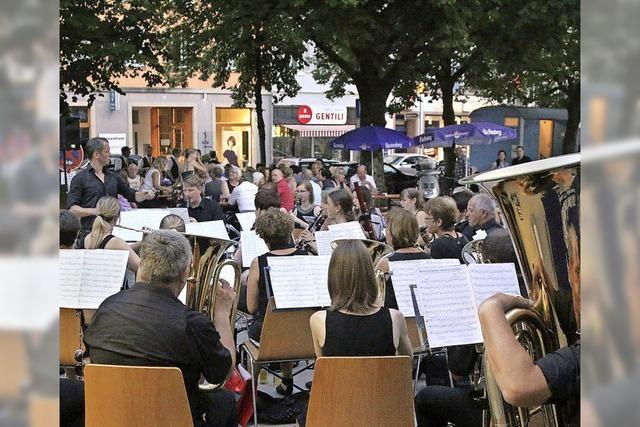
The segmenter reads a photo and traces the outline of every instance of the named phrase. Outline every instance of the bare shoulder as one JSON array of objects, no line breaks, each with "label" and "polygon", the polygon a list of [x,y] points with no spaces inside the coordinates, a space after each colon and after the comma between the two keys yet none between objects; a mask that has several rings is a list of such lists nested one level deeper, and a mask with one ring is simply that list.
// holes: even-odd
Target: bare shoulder
[{"label": "bare shoulder", "polygon": [[406,325],[404,316],[399,310],[390,308],[389,310],[392,320],[393,324]]}]

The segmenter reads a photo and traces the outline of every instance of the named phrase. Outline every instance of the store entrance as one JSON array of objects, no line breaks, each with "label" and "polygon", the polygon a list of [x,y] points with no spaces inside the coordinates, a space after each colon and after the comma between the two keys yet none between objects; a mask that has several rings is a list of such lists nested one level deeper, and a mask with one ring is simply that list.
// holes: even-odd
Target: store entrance
[{"label": "store entrance", "polygon": [[163,155],[167,155],[171,153],[172,149],[179,148],[181,152],[193,146],[192,123],[193,109],[189,107],[152,107],[150,112],[151,138],[151,142],[153,150],[153,156]]}]

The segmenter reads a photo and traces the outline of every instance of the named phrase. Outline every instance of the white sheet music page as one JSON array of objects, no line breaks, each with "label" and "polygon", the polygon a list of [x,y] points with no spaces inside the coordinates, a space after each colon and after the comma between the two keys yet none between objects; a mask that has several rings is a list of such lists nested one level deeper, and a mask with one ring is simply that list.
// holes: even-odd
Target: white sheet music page
[{"label": "white sheet music page", "polygon": [[250,267],[254,259],[263,254],[269,252],[268,248],[264,240],[257,235],[255,231],[241,231],[242,264],[242,266],[246,268]]},{"label": "white sheet music page", "polygon": [[496,293],[500,292],[511,295],[517,296],[521,296],[514,263],[497,263],[495,264],[470,264],[468,267],[470,279],[474,292],[476,300],[476,305],[479,307],[482,302]]},{"label": "white sheet music page", "polygon": [[331,300],[328,288],[328,277],[329,265],[331,257],[329,254],[324,256],[308,256],[311,261],[311,275],[312,275],[316,291],[316,296],[317,306],[322,307],[327,307],[331,305]]},{"label": "white sheet music page", "polygon": [[461,265],[460,260],[456,258],[452,258],[434,259],[433,258],[424,260],[427,263],[433,265]]},{"label": "white sheet music page", "polygon": [[466,267],[461,265],[432,265],[426,264],[419,268],[418,275],[419,306],[424,317],[428,334],[430,347],[434,348],[446,346],[478,343],[483,341],[474,294],[470,282]]},{"label": "white sheet music page", "polygon": [[[73,255],[61,252],[60,288],[62,295],[60,306],[67,308],[97,309],[104,300],[119,291],[122,286],[127,264],[129,252],[117,250],[77,250],[68,252],[85,252],[80,257],[81,263],[71,262],[63,269],[62,265]],[[79,286],[77,301],[72,301],[73,286]],[[72,276],[81,277],[79,281]]]},{"label": "white sheet music page", "polygon": [[331,232],[327,230],[328,231],[316,231],[314,234],[316,241],[316,246],[318,251],[318,255],[321,256],[331,255],[333,250],[331,246]]},{"label": "white sheet music page", "polygon": [[242,213],[236,213],[236,217],[238,220],[240,224],[242,231],[250,231],[253,226],[255,222],[256,217],[255,212],[244,212]]},{"label": "white sheet music page", "polygon": [[[395,295],[399,311],[406,317],[414,317],[415,315],[410,288],[411,284],[417,284],[418,272],[420,266],[424,266],[426,260],[407,260],[405,261],[390,261],[389,263],[391,274],[391,279],[393,286],[393,291]],[[420,293],[416,290],[416,298],[419,303]],[[387,292],[391,291],[389,288]]]},{"label": "white sheet music page", "polygon": [[354,239],[365,240],[366,238],[361,226],[358,221],[351,221],[346,223],[338,224],[331,225],[328,227],[331,234],[331,241],[346,239]]},{"label": "white sheet music page", "polygon": [[82,267],[86,250],[59,250],[59,277],[60,307],[65,307],[76,308],[79,302],[82,279]]},{"label": "white sheet music page", "polygon": [[230,240],[224,221],[220,220],[215,221],[195,222],[185,223],[185,234],[190,235],[208,238],[214,238]]},{"label": "white sheet music page", "polygon": [[[171,210],[157,209],[133,209],[135,210],[121,212],[119,224],[127,227],[140,230],[145,227],[155,230],[159,229],[160,223],[163,218],[171,213]],[[114,227],[112,234],[128,242],[134,242],[141,241],[143,233],[129,230],[117,227]]]},{"label": "white sheet music page", "polygon": [[319,306],[317,299],[315,281],[310,278],[311,262],[311,256],[284,256],[268,257],[267,262],[269,266],[269,270],[270,280],[276,307],[279,309],[294,308],[317,307]]}]

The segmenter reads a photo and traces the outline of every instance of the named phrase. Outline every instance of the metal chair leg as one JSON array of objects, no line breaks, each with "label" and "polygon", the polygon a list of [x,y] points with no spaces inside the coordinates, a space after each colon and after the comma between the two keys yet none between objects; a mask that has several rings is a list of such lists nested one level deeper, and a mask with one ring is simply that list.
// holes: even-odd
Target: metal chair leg
[{"label": "metal chair leg", "polygon": [[414,378],[414,382],[413,386],[414,394],[416,393],[419,378],[421,359],[422,359],[422,355],[418,355],[417,357],[418,357],[415,375]]}]

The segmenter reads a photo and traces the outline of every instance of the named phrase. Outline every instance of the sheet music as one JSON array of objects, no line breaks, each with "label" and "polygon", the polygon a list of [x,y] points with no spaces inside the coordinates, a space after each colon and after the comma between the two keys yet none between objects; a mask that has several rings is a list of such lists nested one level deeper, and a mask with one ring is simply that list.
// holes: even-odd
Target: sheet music
[{"label": "sheet music", "polygon": [[363,231],[361,225],[356,221],[351,221],[346,223],[338,224],[331,225],[328,227],[331,234],[331,241],[346,239],[354,239],[365,240],[366,238]]},{"label": "sheet music", "polygon": [[[390,261],[389,263],[391,274],[391,279],[393,286],[393,291],[395,295],[399,311],[406,317],[414,317],[415,315],[409,284],[417,284],[417,280],[419,267],[425,265],[427,260],[407,260],[405,261]],[[416,292],[416,297],[419,302],[420,294]],[[387,292],[392,291],[388,288]]]},{"label": "sheet music", "polygon": [[263,254],[270,252],[264,240],[257,235],[255,231],[249,231],[241,231],[242,264],[242,266],[246,268],[250,267],[254,259]]},{"label": "sheet music", "polygon": [[435,259],[432,258],[430,259],[423,260],[427,263],[433,265],[461,265],[460,260],[456,258],[453,258]]},{"label": "sheet music", "polygon": [[331,246],[331,231],[316,231],[314,234],[316,241],[316,245],[318,252],[319,256],[331,255],[333,250]]},{"label": "sheet music", "polygon": [[243,231],[250,231],[253,226],[255,222],[256,217],[255,212],[245,212],[241,213],[236,213],[236,217],[238,220]]},{"label": "sheet music", "polygon": [[185,208],[178,207],[174,208],[169,208],[169,210],[171,214],[179,216],[184,220],[185,224],[189,223],[190,221],[188,213],[188,208]]},{"label": "sheet music", "polygon": [[419,268],[417,288],[420,295],[418,303],[425,320],[431,349],[446,346],[478,343],[483,341],[474,294],[470,282],[466,267],[461,265],[455,266],[425,264]]},{"label": "sheet music", "polygon": [[117,250],[60,250],[60,294],[61,298],[60,307],[71,308],[97,309],[100,304],[108,297],[118,292],[122,286],[127,264],[129,252]]},{"label": "sheet music", "polygon": [[[119,225],[140,230],[145,227],[155,230],[159,229],[160,223],[163,218],[171,213],[171,210],[157,209],[133,209],[135,210],[121,212],[120,217]],[[118,227],[114,227],[112,234],[128,242],[136,242],[142,240],[143,233],[129,230]]]},{"label": "sheet music", "polygon": [[482,302],[496,293],[500,292],[511,295],[521,296],[514,263],[498,263],[496,264],[470,264],[468,267],[469,275],[475,296],[477,308]]},{"label": "sheet music", "polygon": [[311,262],[311,271],[316,291],[316,299],[318,306],[327,307],[331,305],[331,300],[328,288],[328,277],[329,265],[331,257],[329,254],[324,256],[308,256]]},{"label": "sheet music", "polygon": [[216,238],[230,240],[224,221],[220,220],[215,221],[197,222],[185,223],[185,234],[190,235],[208,238]]},{"label": "sheet music", "polygon": [[311,269],[311,256],[281,256],[277,257],[268,257],[267,261],[270,268],[269,270],[270,280],[277,309],[290,308],[318,307],[316,289],[314,281],[309,279],[309,273]]},{"label": "sheet music", "polygon": [[331,302],[328,290],[327,281],[330,256],[310,256],[299,255],[293,256],[268,257],[267,261],[270,268],[269,272],[271,284],[277,308],[310,308],[330,306]]}]

